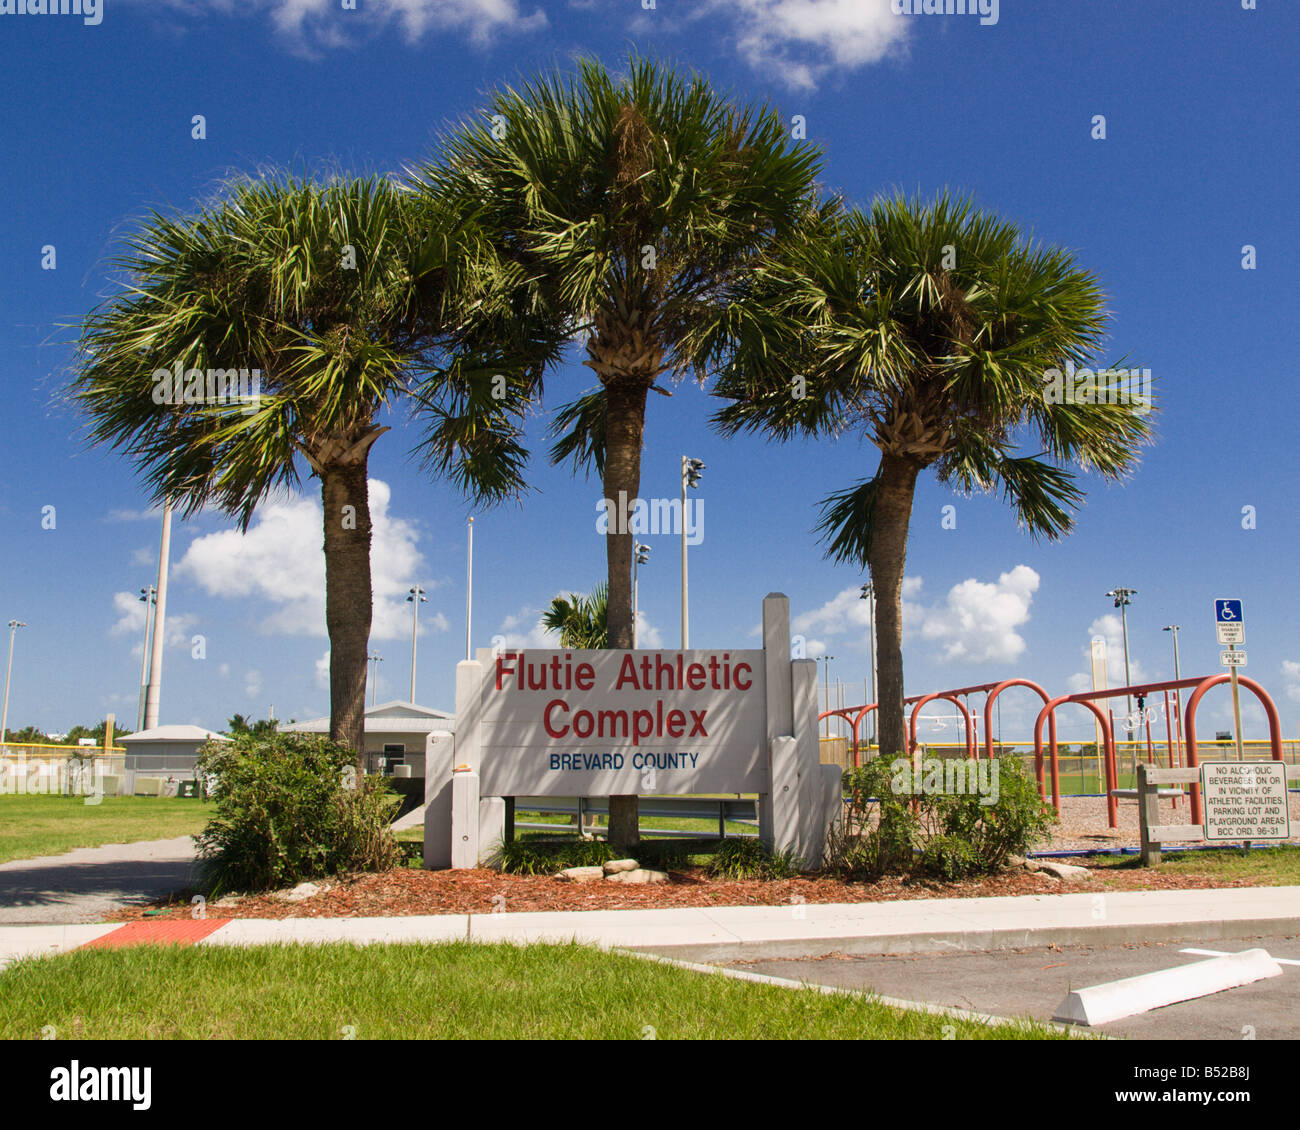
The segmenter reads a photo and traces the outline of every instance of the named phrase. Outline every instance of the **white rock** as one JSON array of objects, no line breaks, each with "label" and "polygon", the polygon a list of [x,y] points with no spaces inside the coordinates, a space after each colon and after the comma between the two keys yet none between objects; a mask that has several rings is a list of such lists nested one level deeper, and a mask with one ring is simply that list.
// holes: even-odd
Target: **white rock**
[{"label": "white rock", "polygon": [[309,882],[299,884],[290,890],[279,895],[284,901],[295,902],[300,902],[315,896],[322,891],[322,886]]},{"label": "white rock", "polygon": [[626,872],[637,870],[640,866],[639,862],[634,859],[628,858],[624,859],[606,861],[603,865],[604,872],[607,876],[615,873]]},{"label": "white rock", "polygon": [[1057,862],[1053,860],[1036,860],[1038,871],[1047,872],[1060,879],[1089,879],[1093,877],[1091,871],[1084,867]]},{"label": "white rock", "polygon": [[634,870],[617,872],[607,876],[607,881],[634,884],[648,884],[665,882],[669,879],[666,872],[638,868]]},{"label": "white rock", "polygon": [[238,905],[242,900],[243,896],[237,895],[227,895],[215,901],[213,905],[219,907],[232,907]]},{"label": "white rock", "polygon": [[603,868],[599,866],[585,866],[564,869],[555,874],[554,878],[562,881],[577,882],[587,882],[601,880],[604,876]]}]

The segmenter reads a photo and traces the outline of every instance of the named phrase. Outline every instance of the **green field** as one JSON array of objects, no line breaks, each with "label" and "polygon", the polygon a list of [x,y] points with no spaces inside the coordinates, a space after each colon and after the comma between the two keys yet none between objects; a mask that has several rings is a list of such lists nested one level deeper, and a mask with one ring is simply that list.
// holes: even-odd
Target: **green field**
[{"label": "green field", "polygon": [[1225,882],[1242,879],[1250,880],[1261,885],[1277,886],[1300,885],[1300,846],[1281,844],[1266,850],[1221,849],[1190,851],[1163,850],[1161,865],[1143,869],[1137,856],[1096,856],[1089,863],[1105,870],[1132,870],[1153,876],[1162,875],[1198,876]]},{"label": "green field", "polygon": [[63,853],[77,848],[169,838],[199,832],[215,810],[199,800],[149,797],[103,797],[100,804],[86,804],[83,797],[7,794],[0,796],[0,863]]},{"label": "green field", "polygon": [[939,1039],[946,1035],[960,1039],[1035,1039],[1068,1037],[1041,1025],[1010,1023],[994,1026],[890,1008],[872,1000],[756,984],[670,967],[574,944],[518,946],[459,943],[226,947],[145,946],[109,951],[87,950],[17,961],[3,973],[5,1007],[0,1016],[0,1039],[37,1039],[51,1025],[60,1039],[720,1039]]}]

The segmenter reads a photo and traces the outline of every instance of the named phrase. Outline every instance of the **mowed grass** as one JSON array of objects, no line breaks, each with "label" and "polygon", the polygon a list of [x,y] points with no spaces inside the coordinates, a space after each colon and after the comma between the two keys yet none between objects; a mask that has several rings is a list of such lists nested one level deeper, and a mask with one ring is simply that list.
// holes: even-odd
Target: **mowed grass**
[{"label": "mowed grass", "polygon": [[1160,874],[1210,878],[1219,881],[1246,879],[1268,886],[1300,885],[1300,845],[1283,844],[1265,849],[1246,851],[1239,848],[1187,851],[1163,850],[1161,865],[1144,869],[1138,856],[1111,857],[1105,856],[1094,857],[1089,863],[1102,869],[1129,870],[1156,875]]},{"label": "mowed grass", "polygon": [[103,797],[100,804],[87,804],[82,796],[0,794],[0,863],[63,853],[77,848],[169,838],[198,833],[214,812],[213,807],[195,799],[140,797]]},{"label": "mowed grass", "polygon": [[50,1025],[61,1039],[619,1039],[941,1039],[950,1024],[959,1040],[1065,1038],[1046,1026],[1017,1021],[995,1026],[891,1008],[869,999],[753,984],[653,963],[576,944],[522,946],[455,942],[431,944],[220,946],[144,946],[105,951],[87,950],[20,960],[0,974],[0,1039],[35,1039]]}]

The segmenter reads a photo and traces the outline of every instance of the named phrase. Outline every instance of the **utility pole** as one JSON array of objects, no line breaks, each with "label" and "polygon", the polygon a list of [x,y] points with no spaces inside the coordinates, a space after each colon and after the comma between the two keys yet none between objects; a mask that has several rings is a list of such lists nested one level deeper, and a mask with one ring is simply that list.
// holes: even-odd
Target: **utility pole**
[{"label": "utility pole", "polygon": [[[869,634],[871,665],[871,695],[870,702],[874,703],[876,699],[876,659],[874,629],[874,615],[875,611],[874,588],[872,581],[861,586],[861,599],[869,601]],[[868,719],[869,723],[869,730],[868,743],[870,749],[874,736],[877,732],[876,725],[878,710],[871,712]]]},{"label": "utility pole", "polygon": [[383,661],[381,656],[375,652],[371,652],[367,657],[369,661],[374,663],[374,672],[371,685],[372,699],[371,703],[372,707],[376,704],[377,695],[378,663]]},{"label": "utility pole", "polygon": [[[1180,629],[1180,625],[1175,624],[1163,627],[1161,631],[1166,631],[1171,633],[1173,644],[1175,680],[1177,681],[1181,679],[1180,667],[1178,633]],[[1180,747],[1179,765],[1182,764],[1181,750],[1182,736],[1182,711],[1181,688],[1175,688],[1175,695],[1177,722],[1177,737]]]},{"label": "utility pole", "polygon": [[465,659],[469,660],[473,658],[471,650],[472,598],[473,529],[474,519],[471,515],[468,520],[467,582],[466,629]]},{"label": "utility pole", "polygon": [[141,594],[139,601],[146,603],[145,630],[142,657],[142,666],[136,731],[144,729],[145,709],[151,646],[151,629],[154,607],[156,600],[156,588],[152,585],[139,590]]}]

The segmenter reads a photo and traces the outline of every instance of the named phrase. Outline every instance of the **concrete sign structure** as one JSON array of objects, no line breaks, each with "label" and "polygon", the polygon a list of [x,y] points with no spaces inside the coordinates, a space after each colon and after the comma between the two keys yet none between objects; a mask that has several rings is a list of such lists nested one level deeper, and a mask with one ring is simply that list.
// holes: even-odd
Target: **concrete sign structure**
[{"label": "concrete sign structure", "polygon": [[495,854],[504,833],[505,798],[519,796],[684,795],[721,792],[758,794],[759,835],[772,848],[794,851],[809,867],[820,865],[828,823],[839,814],[841,769],[820,764],[815,661],[790,659],[789,601],[777,593],[764,599],[762,650],[486,650],[458,665],[455,735],[431,735],[426,756],[425,867],[473,867]]},{"label": "concrete sign structure", "polygon": [[1204,804],[1204,838],[1210,842],[1284,840],[1290,839],[1289,805],[1285,763],[1269,761],[1205,763],[1201,767]]}]

